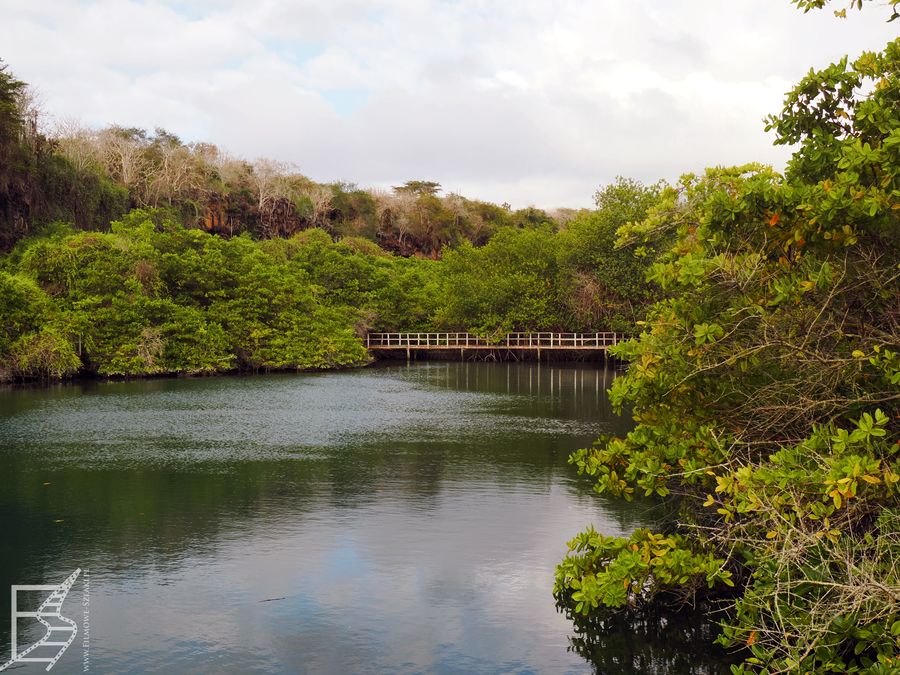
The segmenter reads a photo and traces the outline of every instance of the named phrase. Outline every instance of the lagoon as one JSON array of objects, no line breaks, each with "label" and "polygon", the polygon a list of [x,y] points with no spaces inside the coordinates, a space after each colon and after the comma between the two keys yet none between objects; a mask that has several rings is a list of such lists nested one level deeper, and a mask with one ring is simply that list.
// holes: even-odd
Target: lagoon
[{"label": "lagoon", "polygon": [[[81,624],[83,599],[89,600],[89,645],[76,641],[53,668],[54,673],[79,673],[87,650],[92,672],[389,672],[393,673],[532,672],[717,672],[704,663],[705,641],[693,645],[691,625],[661,636],[625,630],[592,641],[577,633],[551,597],[553,573],[569,539],[589,523],[607,534],[624,534],[654,518],[653,505],[601,499],[567,462],[568,453],[605,433],[624,433],[631,423],[613,414],[605,393],[616,372],[600,364],[470,363],[420,362],[340,372],[82,383],[0,390],[0,532],[2,536],[0,590],[15,584],[57,583],[81,567],[90,583],[76,582],[65,605]],[[8,646],[10,624],[6,611],[0,611],[0,641]],[[22,622],[19,634],[37,639],[42,632]]]}]

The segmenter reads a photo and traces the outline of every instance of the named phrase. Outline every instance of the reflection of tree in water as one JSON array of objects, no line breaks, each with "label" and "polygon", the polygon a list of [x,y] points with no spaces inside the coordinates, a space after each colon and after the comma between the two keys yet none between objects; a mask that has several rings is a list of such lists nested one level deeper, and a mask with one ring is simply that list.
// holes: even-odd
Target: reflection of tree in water
[{"label": "reflection of tree in water", "polygon": [[677,611],[657,608],[611,612],[607,615],[588,618],[577,615],[558,603],[559,607],[574,624],[574,634],[569,637],[569,650],[578,654],[592,665],[596,673],[605,675],[664,674],[717,675],[730,672],[730,664],[739,662],[741,657],[727,652],[713,642],[718,632],[718,626],[701,610],[685,607]]}]

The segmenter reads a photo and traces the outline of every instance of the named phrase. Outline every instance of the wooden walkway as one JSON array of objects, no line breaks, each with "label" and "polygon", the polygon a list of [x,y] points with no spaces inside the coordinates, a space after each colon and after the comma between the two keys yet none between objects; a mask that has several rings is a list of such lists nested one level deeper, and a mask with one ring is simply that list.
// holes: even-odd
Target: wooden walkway
[{"label": "wooden walkway", "polygon": [[422,351],[445,350],[529,350],[539,352],[545,350],[593,351],[603,351],[626,338],[623,334],[611,332],[589,333],[556,333],[552,332],[510,333],[497,340],[491,340],[468,333],[426,333],[409,332],[405,333],[370,333],[365,336],[366,347],[371,350],[393,350]]}]

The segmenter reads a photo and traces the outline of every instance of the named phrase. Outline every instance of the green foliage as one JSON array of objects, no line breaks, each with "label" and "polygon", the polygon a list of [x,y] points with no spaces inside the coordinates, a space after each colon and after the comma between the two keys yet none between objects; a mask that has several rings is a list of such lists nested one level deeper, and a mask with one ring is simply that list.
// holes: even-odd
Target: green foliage
[{"label": "green foliage", "polygon": [[4,145],[3,150],[7,148],[6,144],[17,137],[21,131],[23,123],[18,106],[18,98],[25,89],[26,84],[13,76],[8,70],[8,66],[0,61],[0,139],[3,139]]},{"label": "green foliage", "polygon": [[370,306],[366,325],[373,330],[396,331],[408,331],[431,330],[436,328],[435,317],[440,307],[440,284],[441,262],[424,259],[413,259],[395,258],[389,261],[381,260],[376,262],[381,273],[374,280],[378,285]]},{"label": "green foliage", "polygon": [[26,334],[14,343],[9,350],[9,364],[16,375],[29,378],[58,379],[74,375],[82,365],[80,357],[76,353],[70,340],[64,335],[52,328],[45,328],[39,332]]},{"label": "green foliage", "polygon": [[442,260],[441,291],[442,303],[438,310],[438,324],[450,328],[471,330],[482,335],[501,335],[513,330],[532,330],[549,329],[561,324],[554,299],[554,281],[557,275],[558,240],[548,227],[524,230],[508,229],[500,231],[484,247],[476,248],[468,244],[446,252]]},{"label": "green foliage", "polygon": [[558,593],[568,592],[576,614],[588,615],[602,609],[613,609],[650,603],[659,595],[677,590],[684,597],[688,597],[700,587],[712,588],[718,582],[732,586],[731,573],[724,568],[724,560],[714,557],[710,551],[693,551],[691,541],[677,534],[669,535],[657,534],[645,529],[638,529],[628,538],[602,536],[590,527],[568,543],[568,556],[557,569],[554,589]]},{"label": "green foliage", "polygon": [[575,326],[580,329],[631,331],[637,322],[642,319],[645,308],[657,295],[657,289],[646,282],[646,273],[656,254],[653,246],[617,246],[617,230],[631,222],[643,220],[648,210],[657,201],[661,185],[647,187],[634,180],[618,178],[616,182],[598,191],[595,196],[597,210],[579,215],[569,223],[560,237],[560,267],[559,294],[568,314],[573,315]]},{"label": "green foliage", "polygon": [[[591,529],[575,540],[557,575],[557,591],[574,611],[596,611],[688,597],[700,603],[732,598],[719,641],[745,650],[746,658],[733,672],[894,673],[900,648],[900,430],[897,425],[900,282],[900,157],[893,139],[900,134],[900,44],[897,40],[883,51],[811,73],[787,96],[784,112],[768,121],[781,142],[799,145],[785,177],[758,165],[711,170],[664,188],[644,219],[619,230],[622,245],[653,246],[672,241],[648,274],[668,295],[649,310],[642,334],[614,351],[631,366],[610,390],[614,406],[631,409],[638,426],[624,438],[606,438],[571,457],[579,470],[595,478],[597,491],[630,499],[637,493],[666,499],[679,516],[656,536],[673,540],[687,562],[680,576],[647,568],[653,557],[634,560],[633,540],[598,537]],[[712,560],[723,575],[702,576]],[[623,594],[614,584],[640,582]]]},{"label": "green foliage", "polygon": [[411,180],[400,186],[396,186],[392,189],[398,193],[410,194],[418,196],[432,196],[437,194],[441,189],[441,184],[433,181]]},{"label": "green foliage", "polygon": [[50,299],[32,279],[22,275],[11,275],[0,271],[0,381],[11,377],[40,378],[60,378],[72,375],[81,367],[81,361],[67,337],[59,327],[59,316]]},{"label": "green foliage", "polygon": [[632,330],[658,291],[643,279],[656,254],[653,246],[617,245],[616,230],[633,220],[642,218],[658,198],[659,186],[648,188],[633,180],[621,179],[597,193],[598,210],[577,215],[561,233],[542,219],[547,215],[535,209],[529,210],[536,220],[524,228],[500,228],[484,246],[476,247],[465,243],[445,252],[438,269],[440,298],[435,320],[439,327],[454,330],[469,330],[487,336],[522,330]]},{"label": "green foliage", "polygon": [[0,273],[3,331],[0,335],[0,359],[8,372],[24,377],[69,375],[81,366],[80,352],[88,369],[103,375],[129,376],[166,373],[199,374],[234,369],[309,369],[363,364],[368,358],[354,330],[367,303],[377,295],[372,291],[382,257],[367,256],[348,246],[334,244],[325,232],[295,240],[256,243],[242,236],[228,241],[198,230],[189,230],[155,212],[135,211],[111,226],[111,233],[59,231],[50,236],[24,241],[10,259],[17,274]]},{"label": "green foliage", "polygon": [[29,195],[28,178],[31,167],[31,158],[22,139],[25,130],[24,121],[19,110],[19,100],[26,88],[26,84],[9,73],[8,66],[0,61],[0,249],[5,247],[24,231],[22,223],[27,221],[28,214],[27,205]]},{"label": "green foliage", "polygon": [[[791,1],[805,12],[808,12],[814,9],[821,9],[830,4],[832,0],[793,0]],[[846,0],[846,7],[834,11],[835,16],[841,18],[846,18],[848,9],[862,10],[864,3],[872,0]],[[900,0],[887,0],[886,4],[890,6],[892,11],[888,22],[893,21],[900,17],[897,7],[900,3]]]},{"label": "green foliage", "polygon": [[105,229],[109,223],[123,216],[129,209],[129,197],[128,190],[101,173],[93,170],[78,171],[65,157],[48,153],[38,157],[34,179],[39,198],[32,217],[36,224],[41,226],[54,222],[62,221],[71,222],[81,229],[96,230]]},{"label": "green foliage", "polygon": [[37,331],[46,320],[50,307],[50,300],[35,282],[28,278],[20,275],[11,275],[0,271],[0,319],[0,354],[5,353],[20,336]]},{"label": "green foliage", "polygon": [[555,227],[555,223],[548,213],[541,209],[536,208],[532,206],[512,212],[509,217],[509,224],[515,227],[522,228]]},{"label": "green foliage", "polygon": [[378,204],[372,194],[355,186],[337,184],[332,187],[331,209],[329,215],[332,229],[337,235],[364,238],[374,241],[377,236],[379,227]]}]

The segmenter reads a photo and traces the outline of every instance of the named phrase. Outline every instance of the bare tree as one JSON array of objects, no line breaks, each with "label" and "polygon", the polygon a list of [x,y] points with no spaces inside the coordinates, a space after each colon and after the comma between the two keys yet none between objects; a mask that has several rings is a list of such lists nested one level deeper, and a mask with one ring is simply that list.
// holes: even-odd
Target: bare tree
[{"label": "bare tree", "polygon": [[391,195],[383,194],[384,205],[380,210],[389,213],[389,229],[396,232],[398,246],[402,247],[405,239],[416,227],[415,207],[416,197],[412,194],[405,191]]},{"label": "bare tree", "polygon": [[[256,191],[261,229],[264,236],[269,237],[289,232],[297,224],[293,204],[295,199],[299,194],[296,185],[296,177],[292,177],[289,172],[292,166],[286,163],[265,159],[260,159],[253,163],[250,175],[250,180]],[[311,197],[315,209],[317,202],[321,208],[323,196],[315,192]]]},{"label": "bare tree", "polygon": [[98,139],[102,158],[108,173],[127,188],[134,190],[140,190],[146,164],[144,139],[140,137],[140,131],[113,126],[99,132]]},{"label": "bare tree", "polygon": [[282,196],[285,190],[285,178],[288,172],[289,164],[265,158],[261,158],[253,162],[251,172],[249,176],[257,194],[257,205],[261,214],[272,207],[277,199]]},{"label": "bare tree", "polygon": [[52,133],[58,152],[62,155],[80,172],[96,169],[105,166],[99,140],[95,131],[85,126],[75,118],[67,118],[55,123]]},{"label": "bare tree", "polygon": [[333,199],[333,194],[331,189],[325,186],[310,182],[310,186],[303,191],[303,195],[311,200],[313,208],[312,219],[313,225],[321,227],[324,223]]},{"label": "bare tree", "polygon": [[149,189],[153,202],[157,204],[164,200],[169,205],[173,205],[173,200],[196,194],[201,187],[202,177],[200,167],[198,163],[188,147],[174,143],[162,143],[157,149],[158,163],[149,171]]},{"label": "bare tree", "polygon": [[23,139],[32,152],[36,152],[42,139],[42,133],[45,120],[45,114],[43,110],[43,102],[39,91],[30,85],[26,85],[19,91],[16,102],[16,106],[23,123]]}]

